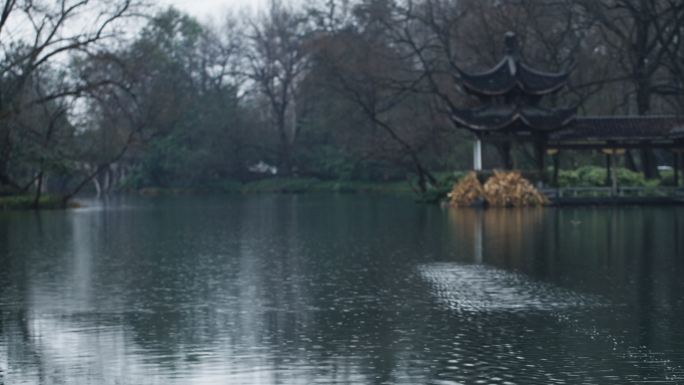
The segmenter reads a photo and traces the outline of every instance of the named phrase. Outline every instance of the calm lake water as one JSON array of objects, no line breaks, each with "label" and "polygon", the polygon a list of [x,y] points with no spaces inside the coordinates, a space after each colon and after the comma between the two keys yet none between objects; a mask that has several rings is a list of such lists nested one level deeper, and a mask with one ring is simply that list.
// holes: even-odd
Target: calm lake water
[{"label": "calm lake water", "polygon": [[223,197],[113,200],[72,211],[0,213],[0,384],[478,384],[592,384],[661,383],[684,384],[684,208],[581,208],[525,210],[447,210],[397,198],[354,196],[237,196]]}]

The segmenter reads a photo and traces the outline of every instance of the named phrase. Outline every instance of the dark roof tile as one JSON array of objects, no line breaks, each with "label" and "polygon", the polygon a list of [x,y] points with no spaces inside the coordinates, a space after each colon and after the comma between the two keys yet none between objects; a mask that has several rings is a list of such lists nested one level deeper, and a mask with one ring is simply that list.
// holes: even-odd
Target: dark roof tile
[{"label": "dark roof tile", "polygon": [[684,139],[684,117],[670,116],[621,116],[617,117],[579,117],[572,123],[551,135],[551,140],[567,141],[572,140],[630,140],[634,141],[643,140],[661,140]]},{"label": "dark roof tile", "polygon": [[521,106],[503,105],[501,106],[489,105],[484,107],[476,109],[460,110],[453,111],[452,118],[461,125],[471,130],[478,131],[489,131],[510,130],[517,131],[521,130],[528,131],[551,131],[560,129],[571,122],[575,118],[577,108],[551,110],[536,106]]},{"label": "dark roof tile", "polygon": [[537,95],[545,95],[559,90],[565,86],[569,78],[570,70],[558,73],[549,73],[534,69],[523,63],[520,59],[517,41],[514,34],[508,33],[506,37],[507,52],[503,59],[493,68],[486,72],[471,74],[457,68],[460,82],[466,90],[474,94],[495,96],[505,94],[517,88],[528,94]]}]

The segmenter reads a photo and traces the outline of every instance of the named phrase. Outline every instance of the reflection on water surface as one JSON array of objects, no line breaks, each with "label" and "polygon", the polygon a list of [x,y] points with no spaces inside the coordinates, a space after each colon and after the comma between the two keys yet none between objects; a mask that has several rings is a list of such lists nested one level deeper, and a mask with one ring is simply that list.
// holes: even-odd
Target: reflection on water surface
[{"label": "reflection on water surface", "polygon": [[443,210],[400,199],[351,196],[260,196],[186,199],[128,199],[68,212],[0,213],[0,384],[15,384],[449,384],[684,383],[684,279],[684,210],[677,208],[561,209],[531,210]]},{"label": "reflection on water surface", "polygon": [[551,285],[532,281],[524,275],[490,267],[485,265],[466,265],[459,263],[438,263],[419,266],[419,272],[433,287],[433,294],[452,311],[479,312],[485,313],[499,311],[510,312],[549,311],[564,310],[570,308],[587,308],[607,305],[598,297],[580,294]]}]

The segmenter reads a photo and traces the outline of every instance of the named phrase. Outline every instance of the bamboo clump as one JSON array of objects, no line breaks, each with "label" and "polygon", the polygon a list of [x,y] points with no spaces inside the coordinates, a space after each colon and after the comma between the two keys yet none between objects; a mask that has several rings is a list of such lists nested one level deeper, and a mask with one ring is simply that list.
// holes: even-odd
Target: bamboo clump
[{"label": "bamboo clump", "polygon": [[506,172],[498,171],[494,171],[494,175],[489,178],[483,186],[479,181],[475,172],[471,172],[463,179],[454,185],[452,192],[448,195],[451,205],[457,207],[464,207],[471,206],[479,201],[484,201],[489,207],[527,207],[542,206],[548,204],[548,199],[517,171]]}]

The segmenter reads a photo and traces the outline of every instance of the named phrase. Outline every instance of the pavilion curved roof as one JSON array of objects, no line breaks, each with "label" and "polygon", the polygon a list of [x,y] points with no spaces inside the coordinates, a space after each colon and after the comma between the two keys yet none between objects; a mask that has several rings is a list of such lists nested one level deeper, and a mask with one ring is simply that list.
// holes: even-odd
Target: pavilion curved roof
[{"label": "pavilion curved roof", "polygon": [[508,105],[501,105],[491,106],[491,105],[476,109],[460,109],[452,111],[452,118],[462,126],[476,132],[498,131],[516,127],[515,123],[522,123],[524,127],[537,131],[556,131],[566,126],[570,123],[574,121],[577,111],[576,107],[564,109],[548,109],[541,107],[528,105],[524,106]]},{"label": "pavilion curved roof", "polygon": [[505,94],[517,88],[528,94],[537,95],[544,95],[558,91],[566,85],[570,75],[570,71],[555,73],[540,71],[529,66],[521,61],[519,51],[517,39],[514,33],[508,32],[506,36],[506,55],[495,67],[487,71],[479,73],[469,73],[458,68],[459,79],[463,87],[472,93],[490,96],[496,96]]}]

